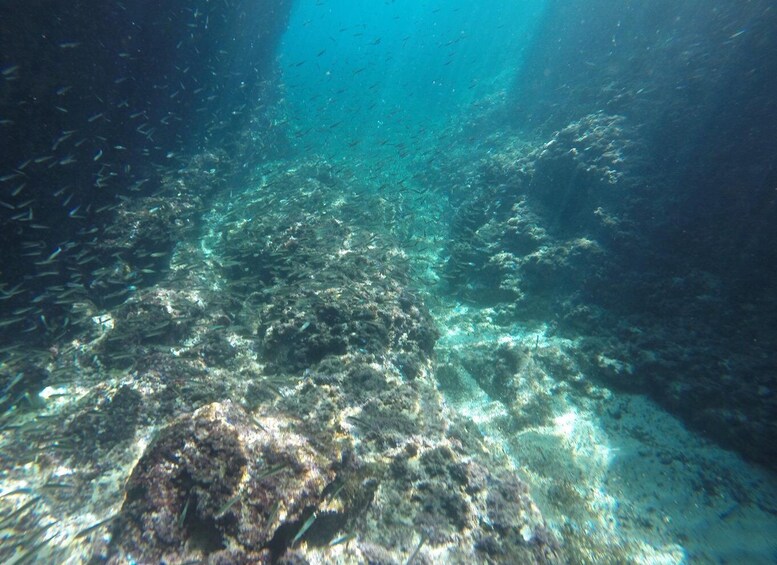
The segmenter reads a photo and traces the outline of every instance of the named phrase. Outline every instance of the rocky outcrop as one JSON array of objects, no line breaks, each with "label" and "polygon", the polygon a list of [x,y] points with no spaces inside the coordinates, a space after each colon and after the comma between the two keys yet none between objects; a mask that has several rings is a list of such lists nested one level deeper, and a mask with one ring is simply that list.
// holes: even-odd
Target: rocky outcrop
[{"label": "rocky outcrop", "polygon": [[[206,241],[214,266],[222,272],[235,314],[229,316],[225,342],[233,344],[229,364],[202,362],[195,356],[214,334],[204,321],[216,319],[225,295],[202,294],[195,307],[190,291],[142,292],[115,311],[113,326],[97,342],[101,363],[109,363],[119,348],[131,346],[139,355],[129,367],[152,391],[173,380],[184,395],[171,403],[162,391],[147,396],[143,416],[167,423],[170,408],[184,414],[161,428],[133,469],[106,554],[110,562],[141,561],[232,563],[342,561],[359,562],[432,562],[541,563],[559,561],[560,548],[510,461],[488,451],[482,438],[467,422],[446,409],[433,377],[433,348],[439,334],[419,295],[412,289],[402,255],[385,235],[377,236],[351,217],[355,211],[338,178],[320,161],[269,174],[264,191],[245,192],[238,202],[224,202],[206,222],[210,230]],[[187,413],[194,400],[229,395],[240,394],[240,403],[219,400]],[[190,351],[171,355],[158,345],[185,343]],[[211,385],[217,372],[225,386],[219,394]],[[153,327],[151,340],[142,336]]]},{"label": "rocky outcrop", "polygon": [[[700,431],[755,460],[770,465],[776,460],[770,436],[774,430],[775,390],[770,351],[776,339],[770,323],[776,308],[773,300],[756,291],[750,298],[743,296],[726,273],[708,271],[691,259],[684,261],[683,247],[667,246],[666,234],[673,230],[670,210],[675,196],[663,177],[645,166],[646,146],[629,119],[597,113],[576,121],[555,133],[548,142],[527,145],[504,136],[500,148],[490,151],[474,172],[470,164],[462,164],[462,177],[475,180],[473,196],[460,207],[453,224],[444,281],[458,296],[478,304],[494,306],[501,324],[518,322],[539,325],[581,342],[579,364],[592,375],[625,390],[647,392]],[[740,276],[757,276],[751,271]]]}]

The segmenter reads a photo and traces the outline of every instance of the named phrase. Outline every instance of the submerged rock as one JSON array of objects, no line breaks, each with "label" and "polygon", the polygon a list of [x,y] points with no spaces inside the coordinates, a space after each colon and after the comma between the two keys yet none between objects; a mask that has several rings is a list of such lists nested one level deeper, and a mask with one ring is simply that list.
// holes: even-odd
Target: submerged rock
[{"label": "submerged rock", "polygon": [[[242,333],[233,363],[242,370],[224,377],[244,384],[246,410],[228,401],[209,404],[164,426],[135,466],[126,488],[126,499],[115,525],[109,561],[183,563],[194,559],[211,563],[406,562],[411,554],[416,562],[548,562],[557,559],[558,546],[507,458],[489,454],[482,440],[445,407],[433,377],[433,348],[439,334],[419,295],[411,290],[401,256],[389,246],[379,250],[360,224],[337,218],[349,204],[328,167],[307,165],[281,173],[274,183],[287,201],[278,217],[271,211],[241,231],[244,221],[232,214],[223,233],[226,272],[232,292],[244,299],[233,320]],[[241,208],[251,215],[261,200],[278,198],[271,192],[254,194]],[[170,369],[159,360],[153,370],[135,364],[146,375],[166,375]],[[249,371],[251,351],[257,352],[265,364]],[[234,253],[248,270],[231,271]],[[263,258],[259,265],[246,260],[255,253]]]},{"label": "submerged rock", "polygon": [[[469,158],[452,168],[468,179],[469,196],[459,208],[451,226],[448,258],[443,276],[449,291],[465,302],[495,308],[494,320],[505,327],[515,323],[547,328],[552,333],[579,341],[576,364],[589,376],[631,392],[647,393],[707,436],[772,468],[777,460],[770,430],[774,430],[775,396],[774,363],[768,362],[775,339],[768,321],[774,317],[774,301],[769,295],[739,291],[736,272],[725,273],[682,254],[686,242],[668,243],[685,220],[674,212],[676,196],[686,188],[674,186],[660,171],[649,168],[643,130],[635,119],[600,112],[583,116],[555,132],[545,143],[529,144],[505,135],[496,138],[495,145],[474,168]],[[698,236],[690,228],[678,239],[691,241]],[[557,373],[574,382],[577,369]],[[510,391],[499,390],[500,398],[512,403]]]},{"label": "submerged rock", "polygon": [[[289,423],[278,417],[263,419],[263,425],[251,420],[247,413],[231,403],[216,403],[201,408],[191,415],[180,418],[164,428],[146,450],[131,475],[126,488],[126,498],[115,527],[109,563],[124,563],[128,561],[180,563],[189,560],[238,563],[268,562],[287,548],[302,524],[321,506],[325,488],[333,479],[332,463],[311,447],[305,439],[289,430]],[[315,535],[316,529],[311,525],[307,535]],[[335,512],[329,512],[329,520],[334,520]]]}]

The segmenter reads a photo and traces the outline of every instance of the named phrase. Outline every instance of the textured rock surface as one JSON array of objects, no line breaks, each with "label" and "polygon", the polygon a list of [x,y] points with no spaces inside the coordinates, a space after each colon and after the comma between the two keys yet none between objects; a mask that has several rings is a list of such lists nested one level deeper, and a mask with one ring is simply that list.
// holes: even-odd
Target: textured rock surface
[{"label": "textured rock surface", "polygon": [[[110,562],[121,563],[134,559],[143,562],[177,562],[206,558],[213,563],[227,561],[238,563],[264,562],[290,544],[293,534],[321,503],[325,488],[334,478],[333,461],[328,461],[309,446],[306,440],[290,431],[288,423],[277,417],[253,420],[240,408],[228,403],[208,405],[167,425],[149,446],[129,478],[126,499],[115,525]],[[309,529],[307,535],[314,536],[323,523],[331,527],[344,520],[340,513],[329,511],[326,518]]]},{"label": "textured rock surface", "polygon": [[[68,480],[75,486],[101,476],[104,504],[98,511],[114,519],[85,525],[79,536],[96,562],[181,563],[406,562],[413,553],[415,562],[552,562],[561,560],[561,550],[508,457],[492,451],[471,423],[446,409],[434,377],[434,347],[439,334],[420,294],[413,289],[406,259],[390,233],[374,231],[375,214],[393,215],[389,202],[348,189],[325,162],[316,161],[285,168],[272,167],[261,178],[265,190],[243,192],[238,200],[218,200],[211,214],[196,224],[204,229],[201,246],[186,239],[178,243],[152,286],[131,291],[116,305],[104,310],[85,299],[79,311],[84,329],[79,338],[58,348],[54,359],[56,379],[78,372],[78,401],[64,402],[60,413],[66,424],[46,465],[59,461],[77,466]],[[179,188],[183,193],[202,183],[208,172],[188,175]],[[88,490],[74,492],[71,505],[85,504]],[[29,457],[30,449],[18,445],[15,457]],[[96,534],[110,530],[110,539]]]},{"label": "textured rock surface", "polygon": [[563,336],[583,339],[576,361],[588,372],[624,390],[647,392],[710,437],[770,467],[776,461],[774,441],[777,381],[768,359],[775,336],[765,321],[773,316],[775,301],[759,294],[737,300],[738,292],[720,275],[679,260],[674,248],[661,246],[673,219],[662,214],[672,197],[671,186],[644,166],[645,146],[627,119],[598,113],[587,116],[556,132],[549,141],[534,146],[498,138],[490,140],[495,146],[473,171],[471,164],[462,164],[473,194],[460,208],[452,227],[445,281],[464,300],[495,308],[500,323],[543,324]]}]

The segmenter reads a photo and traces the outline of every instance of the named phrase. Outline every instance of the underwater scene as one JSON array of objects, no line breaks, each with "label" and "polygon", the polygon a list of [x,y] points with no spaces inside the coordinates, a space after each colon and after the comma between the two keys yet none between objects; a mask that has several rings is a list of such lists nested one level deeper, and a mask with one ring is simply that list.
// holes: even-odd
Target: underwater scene
[{"label": "underwater scene", "polygon": [[772,0],[141,0],[1,0],[0,22],[0,564],[211,564],[776,564],[777,551],[777,6]]}]

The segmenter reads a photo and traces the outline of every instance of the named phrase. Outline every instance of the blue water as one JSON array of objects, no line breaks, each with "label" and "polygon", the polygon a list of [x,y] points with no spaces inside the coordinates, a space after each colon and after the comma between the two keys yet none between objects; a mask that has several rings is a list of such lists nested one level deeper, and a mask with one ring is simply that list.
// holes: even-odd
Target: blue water
[{"label": "blue water", "polygon": [[288,562],[349,563],[775,563],[777,520],[777,160],[777,11],[772,0],[173,0],[157,6],[144,0],[4,1],[0,8],[0,561],[11,563],[179,563]]},{"label": "blue water", "polygon": [[544,4],[541,0],[518,2],[500,0],[490,3],[427,1],[361,2],[348,0],[343,2],[300,1],[296,4],[279,48],[278,57],[289,116],[300,146],[335,158],[351,149],[367,154],[387,153],[382,144],[402,144],[412,153],[427,149],[441,129],[449,125],[453,117],[468,111],[471,104],[485,96],[498,95],[510,87],[541,16]]}]

